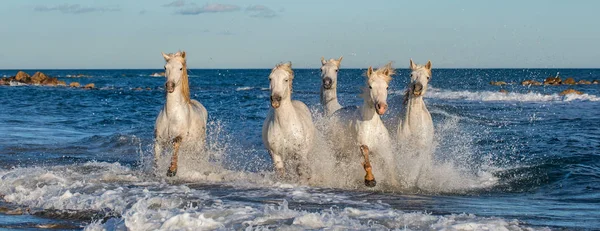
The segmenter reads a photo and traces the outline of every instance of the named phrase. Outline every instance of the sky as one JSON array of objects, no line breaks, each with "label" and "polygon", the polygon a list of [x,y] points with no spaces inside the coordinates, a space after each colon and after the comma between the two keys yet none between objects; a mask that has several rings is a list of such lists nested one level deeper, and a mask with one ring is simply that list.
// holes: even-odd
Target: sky
[{"label": "sky", "polygon": [[357,0],[119,0],[1,0],[0,5],[0,69],[134,69],[141,68],[160,69],[165,64],[160,52],[171,53],[180,50],[186,51],[189,68],[270,68],[281,61],[291,61],[296,68],[316,68],[320,66],[320,57],[335,58],[343,56],[342,68],[364,68],[370,66],[380,66],[392,60],[397,67],[408,67],[410,57],[419,64],[431,60],[435,68],[600,68],[600,19],[596,16],[600,10],[600,1],[590,0],[569,1],[557,0],[498,1],[464,0],[449,1]]}]

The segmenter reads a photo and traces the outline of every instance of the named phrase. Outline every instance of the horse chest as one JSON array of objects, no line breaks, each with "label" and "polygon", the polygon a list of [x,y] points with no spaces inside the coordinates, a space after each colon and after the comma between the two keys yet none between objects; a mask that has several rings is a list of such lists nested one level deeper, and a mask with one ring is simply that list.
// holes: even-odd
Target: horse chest
[{"label": "horse chest", "polygon": [[305,144],[305,136],[303,132],[302,126],[298,123],[299,124],[289,124],[286,126],[282,126],[274,125],[269,128],[269,135],[268,139],[269,145],[272,149],[276,150],[285,151],[292,151],[297,150],[302,148],[304,142]]},{"label": "horse chest", "polygon": [[371,121],[359,121],[356,125],[358,142],[362,145],[366,145],[371,146],[378,143],[386,142],[389,138],[386,130],[382,123],[375,123]]}]

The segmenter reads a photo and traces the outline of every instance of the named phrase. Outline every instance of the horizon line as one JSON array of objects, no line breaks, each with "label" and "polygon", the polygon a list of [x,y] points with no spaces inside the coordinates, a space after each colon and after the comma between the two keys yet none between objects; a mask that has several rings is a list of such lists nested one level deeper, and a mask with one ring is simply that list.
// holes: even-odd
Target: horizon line
[{"label": "horizon line", "polygon": [[[23,71],[46,70],[164,70],[160,68],[22,68],[20,69],[0,69],[0,71]],[[445,67],[443,68],[432,68],[432,70],[439,69],[485,69],[489,70],[500,69],[600,69],[600,67]],[[271,67],[267,68],[187,68],[194,70],[268,70],[273,68]],[[292,68],[295,70],[317,70],[321,68],[317,67],[311,68],[309,67],[303,67],[299,68]],[[366,69],[369,67],[348,67],[346,68],[340,68],[340,70]],[[410,69],[407,67],[405,68],[393,68],[396,69]]]}]

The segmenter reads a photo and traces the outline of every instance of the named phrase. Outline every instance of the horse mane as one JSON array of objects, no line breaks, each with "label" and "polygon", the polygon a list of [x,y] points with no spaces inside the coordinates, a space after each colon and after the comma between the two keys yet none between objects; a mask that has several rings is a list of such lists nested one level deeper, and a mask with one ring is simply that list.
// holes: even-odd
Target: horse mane
[{"label": "horse mane", "polygon": [[[389,84],[389,83],[392,79],[392,77],[390,77],[396,73],[396,72],[394,68],[392,68],[392,62],[390,62],[384,66],[379,68],[372,73],[377,74],[381,74],[386,82]],[[387,74],[384,73],[387,72]]]},{"label": "horse mane", "polygon": [[276,67],[272,69],[271,74],[275,71],[279,69],[280,70],[282,70],[289,74],[290,78],[289,84],[290,92],[290,93],[293,92],[292,84],[294,77],[294,71],[293,71],[291,66],[291,62],[288,62],[284,63],[280,63],[275,66]]},{"label": "horse mane", "polygon": [[326,61],[325,60],[326,64],[330,64],[330,63],[338,67],[341,65],[341,61],[339,61],[335,59],[331,58],[333,59],[330,59]]},{"label": "horse mane", "polygon": [[181,92],[183,96],[186,103],[190,103],[191,99],[190,96],[189,77],[188,79],[187,66],[185,56],[185,52],[178,51],[177,53],[168,55],[174,58],[178,61],[183,65],[182,69],[181,84]]}]

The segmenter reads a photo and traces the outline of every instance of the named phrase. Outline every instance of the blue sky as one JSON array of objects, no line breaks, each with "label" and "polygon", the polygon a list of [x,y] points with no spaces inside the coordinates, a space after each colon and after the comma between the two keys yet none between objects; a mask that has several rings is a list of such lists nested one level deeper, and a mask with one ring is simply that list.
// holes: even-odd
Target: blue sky
[{"label": "blue sky", "polygon": [[91,68],[161,68],[164,62],[160,53],[184,50],[188,53],[188,65],[193,68],[269,68],[281,61],[292,61],[295,67],[319,67],[321,56],[334,57],[344,56],[342,66],[363,68],[371,65],[378,66],[392,60],[399,67],[407,67],[409,57],[421,64],[430,59],[434,67],[474,67],[600,67],[600,28],[596,15],[600,7],[600,1],[587,0],[571,1],[538,0],[518,1],[491,1],[469,0],[458,1],[348,0],[295,1],[289,0],[177,0],[95,0],[2,0],[0,7],[0,69]]}]

